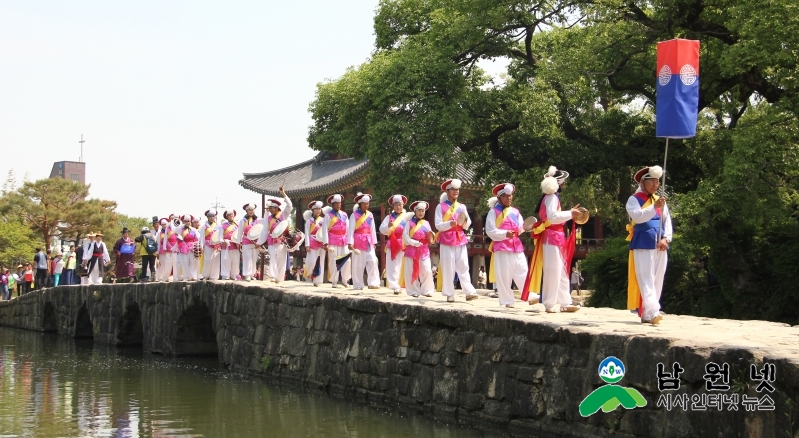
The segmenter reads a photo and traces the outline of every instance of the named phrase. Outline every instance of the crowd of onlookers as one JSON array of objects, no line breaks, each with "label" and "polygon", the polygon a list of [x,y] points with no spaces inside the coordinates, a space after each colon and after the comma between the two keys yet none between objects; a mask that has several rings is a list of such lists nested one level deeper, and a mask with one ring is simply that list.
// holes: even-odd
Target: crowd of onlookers
[{"label": "crowd of onlookers", "polygon": [[19,264],[13,273],[7,266],[0,269],[0,298],[4,300],[10,300],[15,290],[19,297],[33,290],[61,285],[79,284],[79,278],[76,274],[77,261],[81,256],[81,250],[76,251],[73,244],[66,253],[58,252],[54,254],[52,250],[43,251],[41,248],[37,248],[32,263]]}]

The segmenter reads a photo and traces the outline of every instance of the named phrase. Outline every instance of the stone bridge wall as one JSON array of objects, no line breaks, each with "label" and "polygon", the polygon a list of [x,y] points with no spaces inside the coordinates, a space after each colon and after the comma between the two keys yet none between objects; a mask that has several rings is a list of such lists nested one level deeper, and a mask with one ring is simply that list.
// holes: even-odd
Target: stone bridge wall
[{"label": "stone bridge wall", "polygon": [[[659,337],[604,332],[597,326],[564,324],[445,308],[433,308],[412,302],[391,302],[381,299],[209,281],[205,283],[162,283],[51,288],[0,304],[0,325],[52,332],[75,337],[92,337],[95,341],[120,345],[141,345],[146,351],[169,355],[218,354],[219,360],[231,369],[319,389],[338,396],[362,399],[374,404],[428,415],[440,420],[486,428],[500,428],[518,436],[641,436],[792,437],[790,418],[799,418],[788,399],[798,400],[799,367],[787,360],[771,359],[779,369],[774,398],[777,411],[670,412],[656,406],[658,395],[655,375],[656,363],[678,361],[684,366],[683,387],[691,394],[704,392],[704,365],[710,361],[731,363],[738,370],[763,361],[764,357],[746,349],[699,347]],[[578,414],[578,403],[592,390],[603,384],[596,373],[599,362],[610,354],[621,359],[629,370],[622,383],[639,389],[648,401],[646,408],[599,413],[585,419]]]}]

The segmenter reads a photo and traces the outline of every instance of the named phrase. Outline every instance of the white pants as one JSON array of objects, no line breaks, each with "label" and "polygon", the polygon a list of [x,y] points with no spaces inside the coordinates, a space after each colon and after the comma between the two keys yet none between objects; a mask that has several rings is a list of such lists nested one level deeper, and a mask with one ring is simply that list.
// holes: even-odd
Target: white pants
[{"label": "white pants", "polygon": [[243,244],[242,247],[242,276],[246,278],[247,277],[252,277],[256,270],[256,265],[259,258],[259,253],[254,244]]},{"label": "white pants", "polygon": [[87,276],[84,276],[80,277],[80,284],[83,285],[88,285],[89,283],[89,277]]},{"label": "white pants", "polygon": [[413,262],[413,258],[405,258],[404,272],[403,272],[406,288],[406,293],[409,295],[421,295],[432,294],[435,290],[435,286],[432,275],[431,262],[429,258],[420,261],[420,269],[419,276],[415,282],[412,282]]},{"label": "white pants", "polygon": [[98,260],[94,265],[86,278],[88,279],[87,284],[93,285],[102,284],[103,282],[103,278],[101,274],[100,267],[100,263],[103,263],[102,260]]},{"label": "white pants", "polygon": [[399,284],[400,275],[404,275],[400,270],[405,251],[400,251],[396,256],[396,258],[392,260],[390,251],[386,253],[386,271],[387,287],[392,290],[400,290],[401,288]]},{"label": "white pants", "polygon": [[323,248],[316,249],[309,249],[306,258],[305,274],[309,279],[312,274],[316,264],[316,260],[319,259],[320,267],[320,275],[319,275],[313,279],[313,284],[322,284],[324,279],[325,263],[325,258],[326,252]]},{"label": "white pants", "polygon": [[359,255],[353,252],[352,257],[352,277],[354,289],[364,289],[363,278],[364,270],[366,270],[368,287],[379,287],[380,284],[380,280],[378,268],[378,263],[374,248],[372,245],[369,251],[361,250]]},{"label": "white pants", "polygon": [[642,316],[644,320],[650,320],[659,314],[660,306],[659,302],[661,295],[664,278],[667,265],[668,255],[667,251],[640,249],[634,249],[633,254],[635,265],[636,276],[641,294],[643,306],[643,311]]},{"label": "white pants", "polygon": [[493,261],[495,280],[500,305],[512,305],[515,301],[515,297],[512,288],[513,281],[519,289],[523,288],[525,282],[528,270],[527,261],[523,252],[498,251],[493,253]]},{"label": "white pants", "polygon": [[221,275],[222,279],[228,279],[235,280],[239,273],[239,265],[241,257],[238,247],[237,249],[222,250],[221,257]]},{"label": "white pants", "polygon": [[547,244],[543,244],[543,268],[542,295],[544,299],[543,303],[547,309],[552,309],[556,303],[562,307],[573,305],[570,290],[569,277],[565,269],[559,246]]},{"label": "white pants", "polygon": [[175,274],[173,277],[183,280],[197,280],[198,277],[196,260],[193,253],[189,252],[190,253],[177,253],[177,266],[175,269]]},{"label": "white pants", "polygon": [[351,277],[352,259],[348,260],[342,267],[340,273],[336,268],[336,258],[350,252],[346,245],[342,246],[337,246],[329,245],[329,248],[333,248],[335,250],[329,252],[329,266],[328,266],[331,283],[335,285],[341,280],[341,281],[345,286]]},{"label": "white pants", "polygon": [[169,281],[169,277],[173,270],[175,271],[174,276],[177,279],[177,253],[170,252],[166,252],[158,255],[161,262],[157,274],[159,279],[165,281]]},{"label": "white pants", "polygon": [[268,276],[273,279],[277,283],[283,281],[285,277],[286,263],[288,251],[288,247],[284,244],[275,244],[269,245],[268,249],[270,257]]},{"label": "white pants", "polygon": [[476,294],[476,290],[472,284],[469,269],[467,251],[466,245],[455,246],[440,244],[440,267],[438,275],[443,275],[442,280],[443,281],[442,290],[443,295],[448,296],[454,296],[455,291],[454,284],[454,278],[457,273],[462,290],[468,295]]},{"label": "white pants", "polygon": [[206,246],[204,248],[204,257],[202,275],[203,279],[218,280],[220,275],[221,261],[220,263],[221,255],[221,251],[215,251],[212,247]]}]

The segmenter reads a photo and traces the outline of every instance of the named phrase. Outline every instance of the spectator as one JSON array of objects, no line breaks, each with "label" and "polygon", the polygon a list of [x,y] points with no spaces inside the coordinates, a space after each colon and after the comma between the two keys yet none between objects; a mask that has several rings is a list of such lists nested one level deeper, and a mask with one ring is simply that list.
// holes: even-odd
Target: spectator
[{"label": "spectator", "polygon": [[134,264],[133,259],[134,259],[135,245],[134,240],[130,238],[128,228],[124,227],[121,233],[122,237],[116,242],[113,249],[116,256],[115,269],[115,277],[120,280],[124,279],[128,279],[132,282],[135,278]]},{"label": "spectator", "polygon": [[63,253],[58,253],[54,259],[54,266],[53,273],[54,279],[53,286],[59,286],[60,278],[62,274],[64,266],[63,257]]},{"label": "spectator", "polygon": [[74,276],[75,276],[76,259],[75,246],[71,245],[68,252],[64,255],[65,260],[64,265],[63,279],[64,277],[63,285],[70,285],[75,284]]},{"label": "spectator", "polygon": [[10,294],[8,286],[9,280],[9,270],[4,267],[0,273],[0,294],[2,297],[2,299],[7,301],[10,300]]},{"label": "spectator", "polygon": [[484,266],[480,266],[477,283],[479,289],[485,289],[486,287],[486,274]]},{"label": "spectator", "polygon": [[[47,277],[49,268],[49,263],[48,256],[43,252],[41,248],[36,248],[36,253],[33,260],[36,269],[35,276],[35,281],[34,286],[38,289],[45,287],[47,281]],[[27,292],[30,290],[26,290],[26,294]]]},{"label": "spectator", "polygon": [[[148,227],[142,227],[140,236],[136,237],[134,240],[140,244],[139,251],[142,265],[140,275],[140,281],[143,282],[156,279],[155,268],[156,255],[158,249],[155,237]],[[148,265],[149,267],[149,271],[152,275],[148,277]]]},{"label": "spectator", "polygon": [[52,249],[47,251],[48,263],[48,281],[46,287],[54,287],[54,279],[55,261],[55,257],[52,253]]},{"label": "spectator", "polygon": [[26,294],[30,292],[34,283],[34,271],[32,265],[28,262],[25,267],[24,275],[23,276],[25,284],[23,290],[23,294]]},{"label": "spectator", "polygon": [[8,272],[7,275],[8,282],[9,300],[10,300],[13,293],[14,288],[19,286],[17,285],[19,284],[17,274],[13,272]]},{"label": "spectator", "polygon": [[584,280],[578,271],[577,267],[573,267],[570,279],[571,287],[572,290],[576,290],[579,296],[581,293],[580,286]]},{"label": "spectator", "polygon": [[18,297],[23,295],[25,284],[25,268],[21,263],[17,268],[17,272],[15,280],[16,280]]}]

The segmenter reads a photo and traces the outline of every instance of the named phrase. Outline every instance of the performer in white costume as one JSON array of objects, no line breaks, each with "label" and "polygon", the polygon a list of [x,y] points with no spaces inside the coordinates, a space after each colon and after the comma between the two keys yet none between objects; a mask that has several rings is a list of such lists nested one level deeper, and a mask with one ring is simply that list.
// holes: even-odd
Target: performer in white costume
[{"label": "performer in white costume", "polygon": [[343,198],[339,193],[328,197],[327,202],[333,209],[324,216],[322,228],[323,249],[328,252],[329,262],[328,261],[329,277],[333,288],[338,287],[339,279],[346,289],[351,276],[351,261],[347,256],[347,260],[341,264],[341,269],[337,269],[337,258],[344,258],[350,253],[347,242],[349,223],[347,215],[341,209]]},{"label": "performer in white costume", "polygon": [[414,215],[406,224],[402,237],[405,246],[404,257],[404,281],[407,294],[416,297],[422,296],[431,297],[435,287],[433,279],[430,257],[429,244],[435,237],[429,222],[424,219],[426,211],[429,207],[428,203],[423,201],[415,201],[410,207]]},{"label": "performer in white costume", "polygon": [[400,279],[400,270],[404,254],[404,246],[402,236],[408,219],[404,207],[407,202],[407,197],[400,194],[390,196],[388,203],[392,208],[393,211],[385,217],[379,228],[380,233],[387,236],[386,253],[386,273],[387,287],[397,294],[401,294]]},{"label": "performer in white costume", "polygon": [[224,280],[236,280],[239,274],[239,266],[241,258],[239,247],[237,243],[238,239],[237,230],[238,232],[238,224],[235,222],[236,210],[230,210],[223,213],[225,220],[221,226],[223,240],[223,244],[221,256],[221,278]]},{"label": "performer in white costume", "polygon": [[207,220],[200,229],[199,233],[203,240],[203,268],[201,278],[205,280],[219,280],[221,266],[222,238],[222,231],[216,221],[217,214],[216,210],[211,209],[204,212]]},{"label": "performer in white costume", "polygon": [[374,247],[377,242],[376,230],[372,213],[368,210],[372,195],[364,194],[359,194],[353,199],[356,206],[349,219],[348,234],[348,247],[352,254],[352,276],[354,289],[358,290],[364,287],[363,279],[365,270],[367,274],[368,289],[379,289],[380,280],[377,260]]},{"label": "performer in white costume", "polygon": [[514,281],[519,289],[523,287],[528,271],[527,260],[524,253],[524,247],[519,237],[524,231],[522,214],[512,204],[515,188],[514,184],[504,183],[494,187],[492,191],[495,196],[488,200],[489,210],[486,221],[486,234],[493,240],[489,248],[493,252],[489,272],[489,281],[496,284],[500,306],[514,307],[515,297],[511,286]]},{"label": "performer in white costume", "polygon": [[174,224],[172,222],[174,215],[171,215],[167,218],[162,218],[160,222],[162,226],[159,238],[159,251],[160,267],[158,272],[159,276],[158,281],[168,281],[171,275],[174,281],[177,277],[177,260],[179,252],[179,246]]},{"label": "performer in white costume", "polygon": [[85,251],[83,257],[83,262],[88,271],[88,284],[93,285],[102,284],[106,265],[110,262],[110,256],[103,240],[103,235],[99,232],[95,234],[95,241],[88,246],[88,251]]},{"label": "performer in white costume", "polygon": [[179,250],[175,272],[173,277],[177,280],[186,281],[196,281],[198,278],[197,265],[194,250],[195,242],[201,242],[200,233],[191,225],[194,220],[194,216],[186,214],[181,217],[182,225],[176,231],[176,235]]},{"label": "performer in white costume", "polygon": [[286,266],[288,254],[288,247],[285,242],[283,236],[273,237],[271,234],[279,223],[285,221],[289,220],[293,207],[291,201],[286,194],[282,186],[278,189],[283,198],[282,201],[275,198],[267,198],[266,204],[269,214],[266,226],[267,231],[257,243],[260,245],[267,241],[270,258],[268,273],[268,277],[276,283],[282,282],[285,277]]},{"label": "performer in white costume", "polygon": [[322,234],[321,232],[324,220],[324,214],[326,214],[331,210],[330,206],[323,209],[323,203],[320,201],[311,201],[308,205],[308,210],[304,212],[303,217],[305,221],[305,240],[306,250],[305,273],[306,278],[311,278],[314,286],[317,287],[323,283],[326,251],[324,250],[321,238]]},{"label": "performer in white costume", "polygon": [[458,179],[450,179],[443,182],[440,188],[445,192],[440,195],[440,201],[435,210],[435,225],[438,232],[438,241],[440,245],[440,266],[438,274],[442,292],[447,298],[447,302],[454,302],[454,278],[457,273],[463,291],[467,301],[479,298],[472,283],[469,269],[467,247],[468,240],[464,230],[469,228],[471,222],[465,205],[460,204],[457,200],[462,182]]},{"label": "performer in white costume", "polygon": [[[256,269],[256,263],[259,258],[259,254],[256,245],[265,231],[264,220],[255,214],[256,204],[245,204],[243,207],[246,213],[239,223],[238,226],[239,231],[236,243],[241,246],[242,260],[242,275],[245,281],[251,281]],[[252,228],[258,225],[261,225],[262,230],[257,238],[255,236],[250,236]],[[253,237],[255,240],[248,238]]]}]

